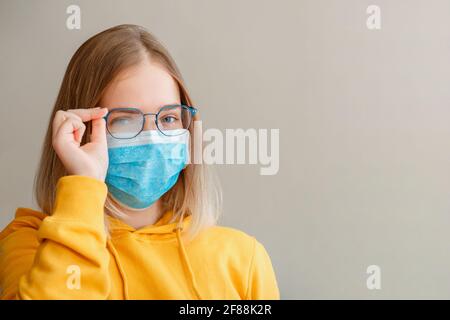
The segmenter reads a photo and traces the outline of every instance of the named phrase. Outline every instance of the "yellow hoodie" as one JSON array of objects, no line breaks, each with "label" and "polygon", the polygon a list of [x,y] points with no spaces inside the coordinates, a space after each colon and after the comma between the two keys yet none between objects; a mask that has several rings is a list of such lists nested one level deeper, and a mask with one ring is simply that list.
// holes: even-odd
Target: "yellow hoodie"
[{"label": "yellow hoodie", "polygon": [[5,299],[280,299],[279,291],[270,259],[263,245],[253,237],[235,229],[219,226],[208,228],[191,241],[184,243],[179,227],[187,227],[191,220],[191,215],[174,223],[168,223],[173,213],[168,210],[157,223],[136,230],[118,219],[106,215],[111,231],[111,238],[107,237],[105,227],[104,203],[107,195],[106,183],[93,178],[73,175],[60,178],[57,184],[55,205],[52,216],[27,208],[18,208],[14,219],[0,234],[0,298]]}]

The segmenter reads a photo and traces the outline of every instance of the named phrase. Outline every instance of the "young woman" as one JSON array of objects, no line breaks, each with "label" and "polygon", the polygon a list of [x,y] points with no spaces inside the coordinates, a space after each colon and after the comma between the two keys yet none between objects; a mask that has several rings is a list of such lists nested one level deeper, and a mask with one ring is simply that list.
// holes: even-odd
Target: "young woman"
[{"label": "young woman", "polygon": [[189,162],[194,140],[193,120],[199,120],[198,111],[192,104],[176,65],[164,47],[150,34],[141,27],[133,25],[121,25],[104,31],[87,40],[76,52],[68,65],[51,117],[43,148],[43,152],[35,183],[35,196],[41,211],[18,207],[14,220],[0,233],[0,283],[2,299],[279,299],[279,291],[270,259],[263,245],[253,237],[234,229],[216,225],[220,210],[220,193],[207,174],[206,166]]}]

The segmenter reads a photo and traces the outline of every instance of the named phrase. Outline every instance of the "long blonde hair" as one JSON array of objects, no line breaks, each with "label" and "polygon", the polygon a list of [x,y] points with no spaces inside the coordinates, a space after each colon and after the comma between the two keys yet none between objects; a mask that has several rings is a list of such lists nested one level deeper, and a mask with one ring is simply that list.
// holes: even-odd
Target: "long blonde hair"
[{"label": "long blonde hair", "polygon": [[[178,85],[182,104],[193,105],[178,67],[164,46],[150,33],[141,26],[126,24],[113,27],[95,35],[82,44],[71,58],[63,79],[50,119],[43,146],[40,162],[34,183],[34,194],[37,204],[44,213],[51,214],[55,199],[56,184],[61,177],[68,174],[52,147],[52,122],[57,110],[63,110],[81,108],[94,108],[98,105],[106,88],[120,71],[137,64],[141,61],[143,56],[148,56],[161,64],[174,79]],[[162,197],[162,201],[164,210],[172,210],[174,214],[172,222],[182,216],[191,215],[191,223],[187,233],[188,238],[192,238],[200,231],[205,228],[216,224],[221,214],[221,204],[222,198],[219,184],[206,165],[191,163],[182,171],[176,184]],[[105,211],[120,218],[121,214],[108,193],[105,203]],[[195,141],[195,131],[192,125],[190,129],[191,141]],[[84,134],[82,144],[88,142],[88,134]],[[90,123],[86,123],[88,133],[91,129]],[[198,114],[192,121],[199,120]]]}]

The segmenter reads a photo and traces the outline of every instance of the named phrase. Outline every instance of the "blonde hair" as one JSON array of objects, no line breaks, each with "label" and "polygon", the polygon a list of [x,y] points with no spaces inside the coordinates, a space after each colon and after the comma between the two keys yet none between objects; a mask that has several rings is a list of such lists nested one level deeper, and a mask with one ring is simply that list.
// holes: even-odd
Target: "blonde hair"
[{"label": "blonde hair", "polygon": [[[178,67],[164,46],[150,33],[141,26],[126,24],[113,27],[95,35],[81,45],[70,60],[61,85],[50,119],[43,146],[40,162],[34,184],[34,194],[37,203],[43,212],[51,215],[55,199],[56,184],[61,177],[68,174],[52,147],[52,122],[57,110],[63,110],[81,108],[94,108],[98,105],[105,90],[119,72],[142,61],[143,57],[149,57],[161,64],[177,83],[182,104],[193,105]],[[191,239],[203,229],[216,224],[221,214],[221,206],[222,198],[219,184],[206,165],[190,163],[181,173],[176,184],[161,198],[164,210],[172,210],[174,214],[171,222],[187,215],[191,215],[191,223],[186,236]],[[120,218],[122,214],[108,194],[105,204],[105,212]],[[196,140],[192,124],[190,128],[191,142]],[[88,142],[88,134],[84,134],[82,144]],[[90,132],[91,128],[90,123],[86,123],[86,132]],[[196,114],[193,121],[200,120]]]}]

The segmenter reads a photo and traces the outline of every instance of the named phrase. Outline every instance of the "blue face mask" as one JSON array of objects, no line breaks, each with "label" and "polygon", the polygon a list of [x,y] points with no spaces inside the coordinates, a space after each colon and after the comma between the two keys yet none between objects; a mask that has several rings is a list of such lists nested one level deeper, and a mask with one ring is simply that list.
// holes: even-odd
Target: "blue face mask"
[{"label": "blue face mask", "polygon": [[107,134],[109,165],[105,182],[113,198],[131,209],[144,209],[150,206],[155,202],[175,184],[180,173],[187,164],[189,157],[189,144],[190,138],[189,131],[185,129],[180,129],[180,135],[172,136],[165,136],[158,130],[142,131],[137,137],[130,139],[117,139]]}]

